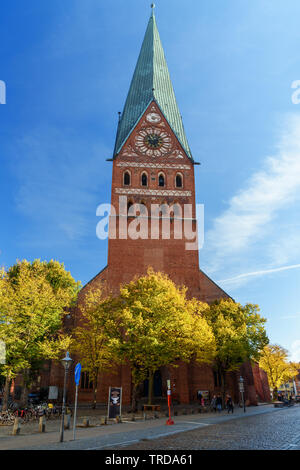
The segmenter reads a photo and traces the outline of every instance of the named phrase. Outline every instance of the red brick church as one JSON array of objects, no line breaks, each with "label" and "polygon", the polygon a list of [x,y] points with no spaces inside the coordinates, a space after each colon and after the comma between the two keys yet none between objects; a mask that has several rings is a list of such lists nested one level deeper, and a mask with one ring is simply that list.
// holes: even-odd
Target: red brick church
[{"label": "red brick church", "polygon": [[[208,303],[229,296],[199,268],[199,249],[188,250],[186,244],[193,242],[184,235],[180,238],[174,237],[175,225],[178,221],[189,222],[192,230],[196,231],[195,183],[194,170],[195,163],[188,143],[170,77],[153,10],[152,12],[123,111],[120,115],[112,163],[112,182],[111,203],[116,212],[110,215],[110,237],[108,245],[108,264],[82,290],[79,297],[79,304],[87,289],[93,289],[105,282],[117,295],[120,284],[129,282],[137,275],[145,274],[150,265],[155,271],[164,271],[176,284],[188,286],[188,295]],[[171,378],[173,392],[181,403],[188,403],[196,400],[198,390],[214,393],[220,391],[218,378],[211,367],[182,363],[179,368],[162,368],[155,376],[154,393],[157,397],[166,395],[166,379]],[[240,374],[244,375],[246,399],[252,404],[270,399],[267,377],[257,366],[248,363],[243,365],[240,372],[228,374],[228,388],[237,402],[239,398],[238,381]],[[131,400],[131,375],[128,366],[120,366],[116,374],[99,377],[98,402],[106,404],[109,386],[123,386],[123,404],[129,404]],[[140,215],[148,228],[148,237],[135,239],[129,236],[122,239],[121,226],[127,228],[137,217],[129,209],[139,203],[143,208]],[[158,215],[158,232],[152,236],[150,224],[151,208],[153,204],[175,207],[174,212]],[[83,373],[79,395],[79,402],[91,401],[92,389],[87,376]],[[63,381],[62,366],[52,365],[48,386],[61,386]],[[77,322],[79,313],[76,309],[67,323],[70,328]],[[170,237],[165,237],[163,225],[166,218],[170,221]],[[69,400],[73,401],[73,381],[69,385]],[[191,208],[190,214],[180,209],[189,204]],[[120,205],[120,196],[125,203],[125,212]]]}]

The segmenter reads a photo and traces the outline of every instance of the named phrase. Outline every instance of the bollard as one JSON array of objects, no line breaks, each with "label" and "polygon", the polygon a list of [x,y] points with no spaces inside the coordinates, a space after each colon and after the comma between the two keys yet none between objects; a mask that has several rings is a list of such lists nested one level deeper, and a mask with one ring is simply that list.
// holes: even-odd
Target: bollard
[{"label": "bollard", "polygon": [[101,420],[101,425],[107,425],[107,417],[102,417]]},{"label": "bollard", "polygon": [[135,415],[133,413],[131,420],[131,421],[135,421]]},{"label": "bollard", "polygon": [[71,416],[72,415],[68,414],[64,416],[64,429],[70,429],[71,425]]},{"label": "bollard", "polygon": [[89,420],[88,418],[84,418],[83,421],[83,427],[89,427],[89,423],[90,425]]},{"label": "bollard", "polygon": [[144,411],[143,418],[145,422],[147,418],[147,416],[145,412]]},{"label": "bollard", "polygon": [[18,417],[16,417],[14,422],[12,434],[13,435],[15,436],[20,434],[20,421]]},{"label": "bollard", "polygon": [[39,433],[44,433],[46,429],[46,425],[44,416],[41,416],[39,419]]}]

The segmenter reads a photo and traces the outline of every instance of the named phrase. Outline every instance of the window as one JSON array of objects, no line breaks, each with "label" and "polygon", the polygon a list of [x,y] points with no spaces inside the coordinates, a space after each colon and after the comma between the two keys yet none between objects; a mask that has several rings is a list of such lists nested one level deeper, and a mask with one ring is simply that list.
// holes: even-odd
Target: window
[{"label": "window", "polygon": [[146,173],[143,173],[142,176],[142,181],[141,179],[142,186],[147,186],[148,184],[148,178]]},{"label": "window", "polygon": [[140,215],[146,215],[147,213],[147,209],[146,205],[144,201],[141,201],[140,204]]},{"label": "window", "polygon": [[179,217],[182,218],[182,210],[180,204],[177,202],[175,202],[173,206],[173,210],[174,214],[175,217]]},{"label": "window", "polygon": [[125,172],[124,175],[124,185],[129,186],[130,184],[130,174],[129,172]]},{"label": "window", "polygon": [[93,387],[93,382],[90,380],[89,375],[87,372],[82,372],[81,375],[81,389],[92,389]]},{"label": "window", "polygon": [[177,188],[181,188],[183,185],[182,176],[179,174],[177,174],[176,177],[176,186]]},{"label": "window", "polygon": [[160,174],[159,177],[159,187],[164,187],[165,185],[165,179],[163,174]]},{"label": "window", "polygon": [[131,201],[129,201],[127,207],[127,211],[129,212],[130,207],[134,206],[133,205],[133,202]]}]

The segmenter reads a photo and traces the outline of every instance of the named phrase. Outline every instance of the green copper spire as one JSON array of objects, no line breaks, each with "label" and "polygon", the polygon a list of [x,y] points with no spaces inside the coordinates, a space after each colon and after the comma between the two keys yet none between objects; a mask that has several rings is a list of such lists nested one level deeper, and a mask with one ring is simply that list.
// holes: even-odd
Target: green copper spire
[{"label": "green copper spire", "polygon": [[165,57],[156,23],[153,4],[152,13],[148,25],[134,74],[121,118],[119,123],[115,147],[114,155],[118,154],[126,140],[129,136],[150,103],[154,99],[159,106],[170,126],[180,142],[189,157],[192,158],[178,106],[176,100]]}]

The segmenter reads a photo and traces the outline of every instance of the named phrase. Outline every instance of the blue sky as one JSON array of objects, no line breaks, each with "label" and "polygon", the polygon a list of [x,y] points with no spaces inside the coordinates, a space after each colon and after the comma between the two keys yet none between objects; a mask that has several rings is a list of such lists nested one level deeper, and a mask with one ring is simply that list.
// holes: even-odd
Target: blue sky
[{"label": "blue sky", "polygon": [[[205,204],[205,243],[200,255],[200,267],[222,286],[236,301],[257,303],[268,320],[269,339],[288,348],[294,360],[300,360],[300,309],[298,298],[300,279],[300,106],[292,103],[292,82],[300,79],[299,25],[300,5],[298,0],[277,1],[271,0],[202,0],[157,0],[156,17],[178,102],[194,158],[202,164],[196,168],[197,202]],[[1,198],[0,264],[10,266],[17,259],[57,259],[64,262],[75,278],[85,283],[107,264],[107,242],[96,239],[96,206],[110,199],[111,163],[104,161],[112,156],[118,112],[122,110],[150,13],[150,2],[145,0],[117,0],[110,2],[95,0],[26,0],[2,0],[0,10],[0,77],[7,85],[7,105],[0,105],[0,176]]]}]

